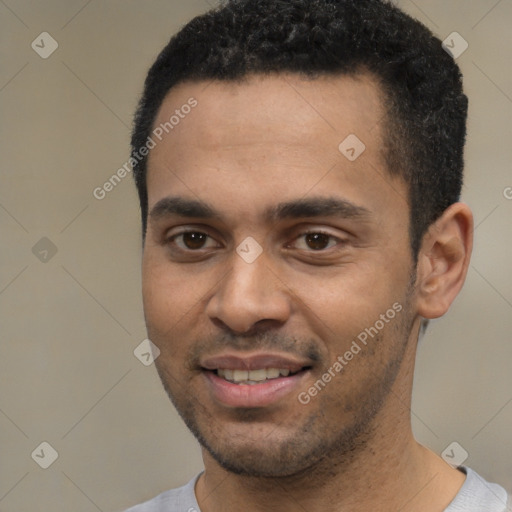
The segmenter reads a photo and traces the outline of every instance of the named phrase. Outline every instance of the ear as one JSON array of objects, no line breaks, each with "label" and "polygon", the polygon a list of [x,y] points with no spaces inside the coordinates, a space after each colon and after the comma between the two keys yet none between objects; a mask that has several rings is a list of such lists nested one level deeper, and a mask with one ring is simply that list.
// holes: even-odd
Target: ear
[{"label": "ear", "polygon": [[418,257],[417,272],[417,311],[419,315],[427,319],[437,318],[445,314],[462,287],[467,273],[473,244],[473,216],[468,206],[462,203],[455,203],[445,210],[442,216],[430,226],[428,232],[424,235]]}]

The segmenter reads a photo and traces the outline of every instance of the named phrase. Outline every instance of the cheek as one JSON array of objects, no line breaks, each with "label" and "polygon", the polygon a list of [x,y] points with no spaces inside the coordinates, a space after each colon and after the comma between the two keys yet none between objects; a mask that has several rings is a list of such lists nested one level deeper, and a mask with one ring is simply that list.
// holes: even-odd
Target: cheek
[{"label": "cheek", "polygon": [[403,343],[403,335],[400,330],[404,320],[405,283],[390,273],[370,271],[354,264],[352,268],[339,269],[330,276],[320,280],[314,276],[303,277],[293,287],[297,297],[296,303],[300,309],[299,316],[305,319],[310,329],[323,339],[327,355],[326,363],[332,366],[339,356],[346,356],[347,366],[344,370],[345,378],[336,380],[340,384],[356,386],[362,375],[371,375],[384,364],[394,350]]},{"label": "cheek", "polygon": [[143,257],[142,274],[142,289],[145,320],[149,337],[162,351],[168,355],[176,353],[184,354],[184,349],[190,339],[203,335],[205,327],[204,317],[205,299],[212,284],[206,275],[198,276],[191,267],[177,269],[156,251],[152,253],[148,251]]},{"label": "cheek", "polygon": [[157,257],[149,252],[145,252],[143,259],[142,272],[142,292],[145,317],[149,332],[154,331],[159,332],[168,330],[177,323],[180,317],[183,316],[187,303],[186,296],[187,290],[182,286],[174,273],[170,271],[170,267],[168,262],[162,261]]},{"label": "cheek", "polygon": [[374,317],[386,311],[400,297],[393,297],[395,291],[400,291],[399,287],[392,286],[386,276],[381,272],[354,263],[346,266],[336,268],[313,275],[298,274],[294,275],[288,274],[286,283],[293,291],[297,298],[297,304],[303,304],[303,310],[309,310],[335,332],[348,331],[375,321]]},{"label": "cheek", "polygon": [[143,273],[143,302],[146,327],[149,339],[160,349],[160,356],[156,361],[169,371],[178,362],[179,354],[184,354],[183,345],[179,342],[184,338],[179,334],[180,320],[186,312],[182,310],[183,302],[177,301],[173,283],[162,276],[154,269]]}]

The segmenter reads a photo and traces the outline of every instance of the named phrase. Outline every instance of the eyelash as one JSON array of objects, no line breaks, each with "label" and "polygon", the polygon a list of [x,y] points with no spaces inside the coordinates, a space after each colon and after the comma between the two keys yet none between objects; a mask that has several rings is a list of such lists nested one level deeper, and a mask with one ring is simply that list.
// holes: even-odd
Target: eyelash
[{"label": "eyelash", "polygon": [[[285,248],[289,248],[293,244],[309,235],[323,235],[329,238],[329,242],[334,241],[337,243],[333,246],[323,249],[316,250],[312,249],[300,249],[310,253],[320,253],[325,252],[337,246],[344,245],[346,241],[323,230],[319,229],[313,230],[313,229],[302,232],[291,241],[293,242],[286,244]],[[202,247],[197,249],[184,248],[176,244],[175,240],[188,234],[196,234],[205,235],[210,240],[215,240],[215,238],[203,231],[190,229],[172,235],[165,240],[165,244],[175,244],[179,251],[191,253],[198,253],[206,248]],[[211,249],[210,247],[205,249]]]}]

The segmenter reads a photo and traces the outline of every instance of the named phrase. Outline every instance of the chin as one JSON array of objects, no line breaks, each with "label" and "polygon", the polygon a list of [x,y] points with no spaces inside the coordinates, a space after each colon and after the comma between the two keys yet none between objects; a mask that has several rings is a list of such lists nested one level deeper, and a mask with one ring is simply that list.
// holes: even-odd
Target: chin
[{"label": "chin", "polygon": [[202,443],[204,447],[218,464],[227,471],[237,475],[260,478],[280,478],[296,476],[305,472],[317,461],[309,454],[294,452],[289,443],[276,444],[272,443],[255,443],[250,441],[240,446],[227,445],[214,447]]},{"label": "chin", "polygon": [[340,451],[345,453],[345,460],[351,457],[356,445],[361,443],[361,433],[358,426],[343,428],[326,437],[326,426],[321,424],[320,416],[313,415],[306,418],[291,420],[285,424],[240,422],[228,424],[219,421],[205,422],[199,417],[186,417],[186,424],[201,445],[222,468],[233,474],[256,478],[291,478],[298,481],[303,476],[310,475],[332,469],[334,455]]}]

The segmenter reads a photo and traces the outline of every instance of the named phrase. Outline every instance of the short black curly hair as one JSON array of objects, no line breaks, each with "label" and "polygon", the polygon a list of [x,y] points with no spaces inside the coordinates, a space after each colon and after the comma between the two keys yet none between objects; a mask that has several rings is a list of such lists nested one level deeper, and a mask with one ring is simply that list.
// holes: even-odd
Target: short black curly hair
[{"label": "short black curly hair", "polygon": [[143,92],[135,117],[131,143],[133,168],[141,206],[143,233],[146,233],[148,204],[146,183],[147,157],[141,158],[139,151],[150,135],[160,106],[170,89],[181,82],[209,80],[236,81],[249,75],[291,72],[312,78],[322,75],[352,75],[367,71],[376,78],[384,94],[386,113],[383,130],[387,169],[390,174],[400,176],[408,186],[410,211],[410,237],[412,253],[416,260],[423,234],[448,206],[459,200],[463,171],[463,151],[466,133],[467,99],[462,90],[462,77],[458,66],[431,31],[386,0],[228,0],[215,9],[193,19],[174,36],[160,54],[148,73]]}]

